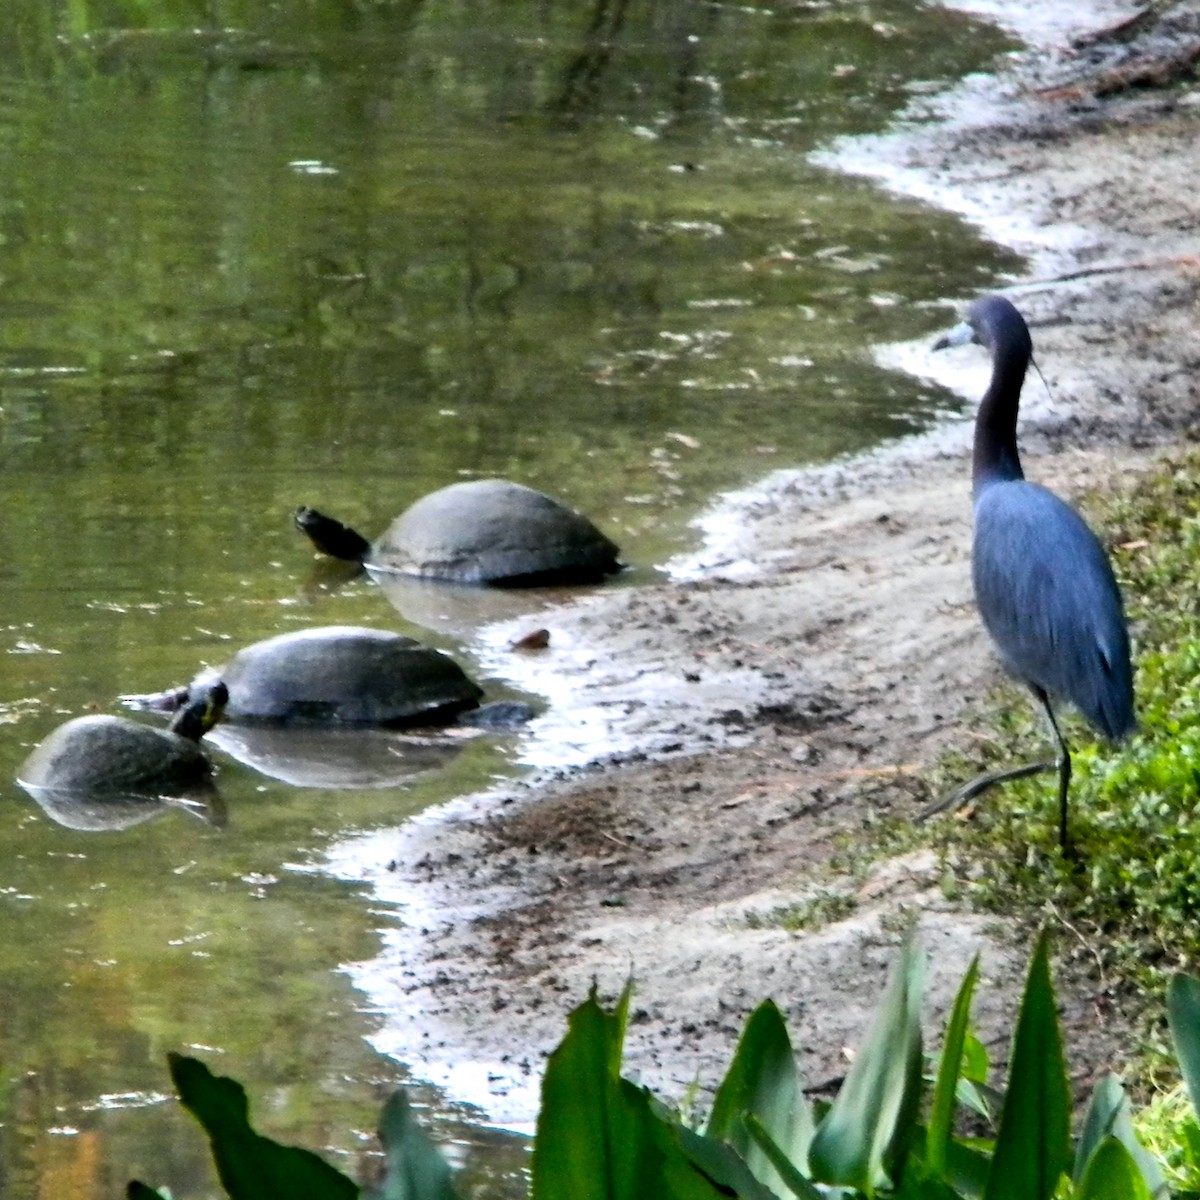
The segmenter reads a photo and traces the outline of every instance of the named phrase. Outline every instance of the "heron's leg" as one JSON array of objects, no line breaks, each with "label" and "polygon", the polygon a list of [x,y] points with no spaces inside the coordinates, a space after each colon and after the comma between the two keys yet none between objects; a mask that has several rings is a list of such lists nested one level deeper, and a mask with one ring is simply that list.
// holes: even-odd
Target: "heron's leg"
[{"label": "heron's leg", "polygon": [[1050,733],[1058,748],[1057,766],[1059,777],[1059,822],[1060,846],[1065,853],[1069,850],[1068,813],[1068,794],[1072,771],[1071,759],[1069,749],[1056,720],[1049,698],[1043,690],[1034,687],[1034,694],[1040,705],[1045,716]]},{"label": "heron's leg", "polygon": [[940,813],[955,810],[994,786],[1002,783],[1055,769],[1059,765],[1057,760],[1043,760],[1013,768],[998,770],[981,774],[921,810],[916,820],[920,822]]},{"label": "heron's leg", "polygon": [[928,806],[918,814],[917,821],[921,822],[936,814],[956,809],[998,784],[1057,769],[1059,775],[1060,843],[1065,850],[1068,846],[1067,821],[1067,795],[1071,773],[1071,763],[1068,748],[1058,726],[1047,694],[1040,688],[1031,685],[1031,690],[1045,718],[1052,738],[1058,749],[1058,757],[1054,760],[1042,760],[1017,767],[983,773]]}]

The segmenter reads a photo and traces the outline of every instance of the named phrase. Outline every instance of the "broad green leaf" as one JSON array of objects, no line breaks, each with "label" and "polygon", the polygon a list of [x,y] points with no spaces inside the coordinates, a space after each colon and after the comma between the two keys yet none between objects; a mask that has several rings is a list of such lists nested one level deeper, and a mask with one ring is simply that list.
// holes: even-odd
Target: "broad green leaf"
[{"label": "broad green leaf", "polygon": [[917,1126],[895,1197],[909,1197],[918,1195],[941,1196],[948,1190],[958,1200],[979,1200],[983,1193],[990,1164],[992,1145],[990,1141],[968,1138],[952,1138],[948,1144],[944,1174],[939,1178],[929,1171],[927,1163],[927,1129]]},{"label": "broad green leaf", "polygon": [[1167,991],[1167,1017],[1179,1065],[1194,1109],[1200,1114],[1200,980],[1182,975],[1175,975],[1170,981]]},{"label": "broad green leaf", "polygon": [[1193,1164],[1200,1165],[1200,1125],[1194,1120],[1185,1120],[1182,1125],[1181,1132],[1189,1160]]},{"label": "broad green leaf", "polygon": [[965,1037],[958,1086],[958,1102],[991,1124],[1002,1100],[1002,1095],[988,1083],[990,1071],[990,1058],[986,1047],[973,1032],[968,1031]]},{"label": "broad green leaf", "polygon": [[[737,1196],[741,1200],[777,1200],[778,1193],[765,1185],[751,1170],[744,1158],[735,1149],[725,1142],[676,1124],[673,1128],[680,1148],[693,1166],[711,1182]],[[814,1200],[825,1200],[819,1194]]]},{"label": "broad green leaf", "polygon": [[594,993],[569,1016],[567,1035],[549,1058],[542,1083],[542,1100],[531,1164],[530,1200],[718,1200],[731,1192],[714,1184],[681,1148],[679,1125],[664,1117],[648,1092],[619,1077],[619,1069],[630,994],[627,987],[613,1013],[605,1013]]},{"label": "broad green leaf", "polygon": [[[616,1200],[723,1200],[733,1194],[744,1196],[745,1200],[772,1200],[771,1194],[761,1187],[733,1152],[721,1143],[708,1140],[662,1115],[662,1106],[647,1090],[624,1079],[617,1079],[619,1120],[613,1126],[636,1134],[640,1148],[638,1157],[621,1177],[621,1190],[586,1194],[612,1197]],[[707,1142],[711,1152],[704,1163],[698,1163],[683,1149],[682,1140],[686,1138]],[[725,1180],[726,1171],[739,1179],[747,1190],[734,1189]],[[574,1200],[570,1196],[556,1194],[556,1200]]]},{"label": "broad green leaf", "polygon": [[948,1183],[929,1174],[923,1162],[911,1156],[905,1162],[901,1181],[894,1192],[889,1193],[889,1200],[961,1200],[961,1195]]},{"label": "broad green leaf", "polygon": [[960,1076],[957,1084],[956,1095],[959,1104],[989,1123],[993,1123],[994,1112],[1002,1100],[1002,1095],[995,1094],[991,1088],[984,1088],[968,1079]]},{"label": "broad green leaf", "polygon": [[248,1123],[248,1103],[244,1089],[232,1079],[213,1075],[202,1062],[173,1053],[168,1056],[171,1074],[182,1103],[193,1113],[208,1134],[220,1180],[232,1200],[356,1200],[359,1194],[358,1186],[311,1151],[282,1145],[255,1132]]},{"label": "broad green leaf", "polygon": [[761,1151],[772,1165],[784,1187],[801,1200],[824,1200],[824,1194],[802,1174],[793,1161],[774,1140],[762,1122],[752,1113],[746,1113],[745,1124],[747,1131]]},{"label": "broad green leaf", "polygon": [[801,1174],[807,1170],[807,1154],[813,1131],[811,1108],[804,1095],[802,1082],[784,1020],[777,1007],[769,1000],[759,1005],[747,1020],[731,1065],[717,1092],[706,1133],[731,1144],[757,1177],[778,1193],[784,1182],[761,1145],[752,1137],[745,1122],[748,1115],[755,1117],[777,1147]]},{"label": "broad green leaf", "polygon": [[957,1105],[959,1080],[974,988],[978,977],[978,955],[972,960],[960,987],[947,1026],[928,1124],[925,1159],[930,1175],[939,1179],[945,1179],[948,1147],[951,1139]]},{"label": "broad green leaf", "polygon": [[1069,1164],[1069,1127],[1071,1104],[1049,966],[1047,937],[1043,931],[1036,945],[1018,1017],[1009,1071],[1009,1082],[1004,1100],[994,1154],[984,1195],[985,1200],[1049,1200]]},{"label": "broad green leaf", "polygon": [[907,1144],[914,1131],[922,1084],[922,1053],[920,1007],[925,962],[910,941],[894,969],[865,1042],[853,1062],[840,1091],[813,1136],[808,1156],[814,1181],[852,1186],[871,1196],[877,1188],[889,1186],[896,1176]]},{"label": "broad green leaf", "polygon": [[964,1078],[978,1085],[986,1085],[990,1071],[990,1057],[986,1046],[974,1033],[968,1032],[964,1040],[964,1049],[961,1073]]},{"label": "broad green leaf", "polygon": [[979,1200],[983,1195],[987,1181],[991,1158],[991,1142],[979,1143],[964,1139],[954,1139],[949,1146],[946,1178],[960,1195],[971,1200]]},{"label": "broad green leaf", "polygon": [[1137,1167],[1150,1196],[1167,1195],[1167,1184],[1158,1162],[1140,1143],[1134,1130],[1130,1103],[1120,1080],[1114,1075],[1108,1074],[1099,1081],[1093,1093],[1078,1141],[1072,1178],[1077,1187],[1081,1184],[1091,1159],[1107,1138],[1114,1137],[1122,1144]]},{"label": "broad green leaf", "polygon": [[605,1012],[599,1005],[594,987],[587,1000],[569,1014],[567,1035],[548,1059],[541,1090],[541,1102],[531,1163],[531,1200],[582,1200],[586,1197],[615,1197],[627,1194],[628,1182],[614,1158],[613,1141],[619,1131],[612,1127],[618,1116],[617,1086],[630,994],[628,985],[612,1013]]},{"label": "broad green leaf", "polygon": [[1113,1136],[1113,1127],[1120,1107],[1127,1102],[1124,1090],[1118,1078],[1110,1073],[1100,1079],[1092,1094],[1077,1144],[1072,1177],[1073,1183],[1077,1186],[1081,1183],[1085,1169],[1094,1152],[1106,1138]]},{"label": "broad green leaf", "polygon": [[460,1200],[451,1182],[451,1171],[445,1159],[415,1120],[405,1092],[399,1089],[389,1099],[382,1110],[378,1134],[385,1155],[385,1176],[380,1186],[363,1190],[365,1200]]},{"label": "broad green leaf", "polygon": [[1124,1145],[1115,1137],[1109,1137],[1101,1141],[1089,1158],[1083,1177],[1075,1193],[1075,1200],[1151,1200],[1152,1194],[1136,1162]]},{"label": "broad green leaf", "polygon": [[126,1190],[126,1200],[166,1200],[165,1195],[136,1180],[128,1184]]}]

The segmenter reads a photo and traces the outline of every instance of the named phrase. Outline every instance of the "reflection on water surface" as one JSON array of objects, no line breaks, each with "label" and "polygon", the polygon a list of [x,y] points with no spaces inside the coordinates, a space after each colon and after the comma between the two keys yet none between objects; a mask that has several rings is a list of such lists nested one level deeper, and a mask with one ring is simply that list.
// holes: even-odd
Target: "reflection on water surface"
[{"label": "reflection on water surface", "polygon": [[[316,504],[373,533],[419,495],[462,477],[504,475],[561,497],[617,537],[635,583],[688,541],[688,520],[716,490],[748,482],[770,466],[818,460],[915,427],[946,399],[871,366],[865,345],[919,334],[943,319],[922,305],[984,284],[1006,265],[952,220],[806,166],[804,153],[824,137],[876,127],[913,91],[985,62],[1000,45],[956,16],[893,0],[733,6],[676,0],[512,3],[320,0],[303,4],[13,0],[0,8],[0,551],[0,777],[8,781],[29,747],[65,718],[182,681],[248,643],[286,629],[331,622],[396,628],[458,652],[476,616],[417,589],[393,606],[366,578],[332,589],[305,587],[312,560],[288,519],[296,504]],[[198,1134],[165,1093],[165,1052],[188,1047],[247,1083],[264,1129],[328,1152],[353,1172],[382,1093],[406,1072],[368,1051],[370,1020],[337,964],[372,956],[377,925],[399,918],[318,869],[325,846],[346,833],[378,828],[511,771],[512,738],[474,737],[441,764],[374,788],[300,787],[220,753],[225,830],[172,811],[118,833],[65,828],[6,783],[0,855],[3,859],[0,1188],[9,1198],[114,1196],[134,1173],[190,1197],[216,1194]],[[445,1102],[425,1092],[483,1195],[513,1194],[519,1158],[460,1126]]]}]

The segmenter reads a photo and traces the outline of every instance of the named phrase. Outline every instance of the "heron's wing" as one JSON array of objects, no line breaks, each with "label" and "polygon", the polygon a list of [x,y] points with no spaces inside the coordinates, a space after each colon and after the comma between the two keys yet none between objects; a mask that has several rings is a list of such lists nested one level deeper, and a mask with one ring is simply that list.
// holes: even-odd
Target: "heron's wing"
[{"label": "heron's wing", "polygon": [[1100,542],[1076,512],[1046,489],[1022,480],[994,484],[981,492],[976,502],[973,565],[976,596],[981,616],[1007,668],[1021,680],[1075,704],[1094,727],[1109,738],[1121,738],[1133,728],[1133,698],[1128,636],[1121,598],[1108,558]]}]

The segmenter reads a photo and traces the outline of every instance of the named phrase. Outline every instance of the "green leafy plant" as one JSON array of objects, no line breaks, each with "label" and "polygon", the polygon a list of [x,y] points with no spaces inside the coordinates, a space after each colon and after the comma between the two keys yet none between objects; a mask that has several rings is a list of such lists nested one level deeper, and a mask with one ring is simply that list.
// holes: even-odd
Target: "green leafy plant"
[{"label": "green leafy plant", "polygon": [[[404,1091],[395,1092],[382,1109],[378,1133],[384,1156],[383,1181],[376,1187],[360,1187],[314,1153],[304,1149],[285,1146],[255,1132],[250,1125],[248,1102],[244,1089],[234,1080],[213,1075],[203,1063],[183,1055],[169,1055],[169,1069],[181,1102],[194,1115],[208,1134],[218,1175],[231,1200],[385,1200],[459,1200],[447,1163],[414,1119]],[[167,1196],[135,1180],[127,1188],[127,1200],[170,1200]]]},{"label": "green leafy plant", "polygon": [[[1200,1129],[1193,1112],[1174,1122],[1180,1150],[1170,1174],[1136,1136],[1129,1098],[1115,1076],[1101,1079],[1072,1142],[1072,1109],[1051,977],[1046,937],[1035,947],[1016,1023],[1007,1086],[994,1106],[989,1101],[986,1057],[968,1025],[979,968],[972,962],[949,1015],[935,1073],[925,1075],[920,1015],[925,958],[907,944],[889,980],[870,1030],[832,1104],[809,1102],[782,1016],[770,1000],[750,1015],[704,1129],[691,1128],[674,1109],[620,1074],[630,997],[628,987],[611,1011],[593,994],[570,1015],[567,1034],[547,1063],[530,1173],[529,1200],[859,1200],[1162,1200],[1183,1164],[1200,1162]],[[192,1059],[172,1055],[169,1066],[182,1101],[208,1132],[221,1181],[232,1200],[458,1200],[450,1169],[413,1118],[402,1092],[388,1101],[379,1124],[384,1167],[379,1184],[361,1188],[310,1152],[282,1146],[251,1129],[244,1089]],[[1200,1094],[1200,980],[1179,976],[1168,990],[1168,1020],[1181,1070],[1194,1105]],[[129,1184],[128,1200],[166,1200],[161,1194],[138,1182]],[[993,1133],[978,1133],[981,1118],[990,1130],[992,1110],[999,1112]],[[965,1112],[976,1132],[958,1132]]]}]

